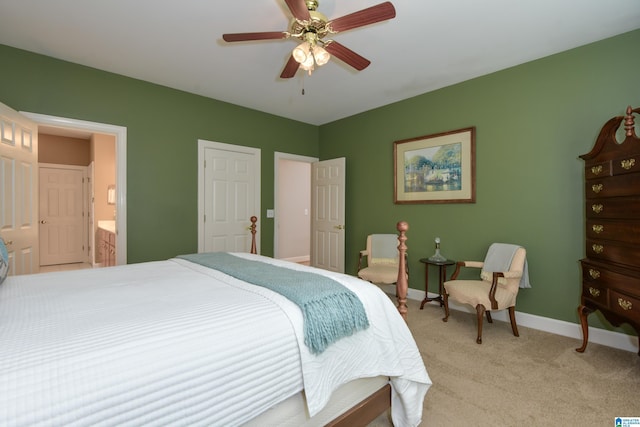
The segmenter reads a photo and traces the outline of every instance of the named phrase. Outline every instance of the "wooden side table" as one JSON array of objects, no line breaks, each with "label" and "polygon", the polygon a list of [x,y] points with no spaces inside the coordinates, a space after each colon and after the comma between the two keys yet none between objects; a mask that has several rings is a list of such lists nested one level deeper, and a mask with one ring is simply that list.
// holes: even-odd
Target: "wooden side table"
[{"label": "wooden side table", "polygon": [[[420,307],[421,311],[427,302],[436,301],[440,301],[440,308],[444,305],[442,294],[443,294],[443,285],[446,278],[446,267],[449,265],[454,265],[457,263],[453,260],[439,261],[434,261],[427,258],[421,258],[419,261],[425,264],[425,297],[422,302]],[[429,269],[429,265],[438,266],[439,272],[439,281],[438,296],[431,298],[428,297],[428,289]]]}]

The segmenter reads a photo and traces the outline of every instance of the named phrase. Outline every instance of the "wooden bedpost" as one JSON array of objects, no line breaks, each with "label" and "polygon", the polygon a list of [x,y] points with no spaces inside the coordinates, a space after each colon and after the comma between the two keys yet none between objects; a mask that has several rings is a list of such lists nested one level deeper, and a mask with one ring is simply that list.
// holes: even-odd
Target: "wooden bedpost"
[{"label": "wooden bedpost", "polygon": [[399,233],[398,239],[399,243],[398,247],[399,255],[399,260],[398,275],[396,285],[396,289],[398,304],[398,310],[405,321],[407,318],[407,307],[406,302],[407,300],[408,286],[406,270],[406,255],[407,247],[405,243],[407,239],[406,232],[409,228],[407,221],[401,221],[397,223],[397,229]]},{"label": "wooden bedpost", "polygon": [[252,223],[250,227],[249,227],[251,231],[252,236],[251,247],[250,253],[255,254],[257,254],[256,241],[256,227],[257,217],[253,215],[250,219],[251,223]]}]

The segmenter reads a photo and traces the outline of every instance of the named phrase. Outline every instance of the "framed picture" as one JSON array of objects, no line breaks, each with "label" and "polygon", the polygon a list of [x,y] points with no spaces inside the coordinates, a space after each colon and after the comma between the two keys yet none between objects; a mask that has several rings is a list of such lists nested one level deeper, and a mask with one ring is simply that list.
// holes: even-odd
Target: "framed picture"
[{"label": "framed picture", "polygon": [[409,139],[394,142],[394,204],[439,203],[475,203],[475,127],[462,129]]}]

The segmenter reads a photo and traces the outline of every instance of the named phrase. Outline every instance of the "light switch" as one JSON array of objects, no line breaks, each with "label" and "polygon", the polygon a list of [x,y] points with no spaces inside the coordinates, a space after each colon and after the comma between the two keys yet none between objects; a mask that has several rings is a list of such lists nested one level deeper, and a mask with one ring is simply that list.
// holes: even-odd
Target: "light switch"
[{"label": "light switch", "polygon": [[266,214],[267,218],[274,218],[274,210],[272,209],[267,209]]}]

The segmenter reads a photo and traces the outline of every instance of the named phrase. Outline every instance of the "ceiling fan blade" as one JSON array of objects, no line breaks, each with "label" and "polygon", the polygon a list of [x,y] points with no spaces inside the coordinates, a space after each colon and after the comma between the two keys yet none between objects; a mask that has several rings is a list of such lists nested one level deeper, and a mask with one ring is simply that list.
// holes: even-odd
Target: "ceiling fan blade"
[{"label": "ceiling fan blade", "polygon": [[306,21],[311,19],[308,9],[304,0],[285,0],[286,3],[294,17],[299,20]]},{"label": "ceiling fan blade", "polygon": [[391,2],[386,2],[358,11],[330,21],[328,25],[332,31],[337,32],[344,31],[363,26],[394,18],[396,14],[395,8]]},{"label": "ceiling fan blade", "polygon": [[284,32],[253,32],[249,33],[241,33],[223,34],[222,38],[227,42],[250,41],[258,40],[262,40],[283,39],[288,37],[288,33]]},{"label": "ceiling fan blade", "polygon": [[280,76],[280,78],[293,78],[296,73],[298,69],[300,64],[296,61],[292,54],[291,55]]},{"label": "ceiling fan blade", "polygon": [[370,61],[351,50],[347,48],[343,45],[337,42],[333,41],[324,45],[325,50],[329,52],[332,55],[359,71],[363,70],[370,65]]}]

